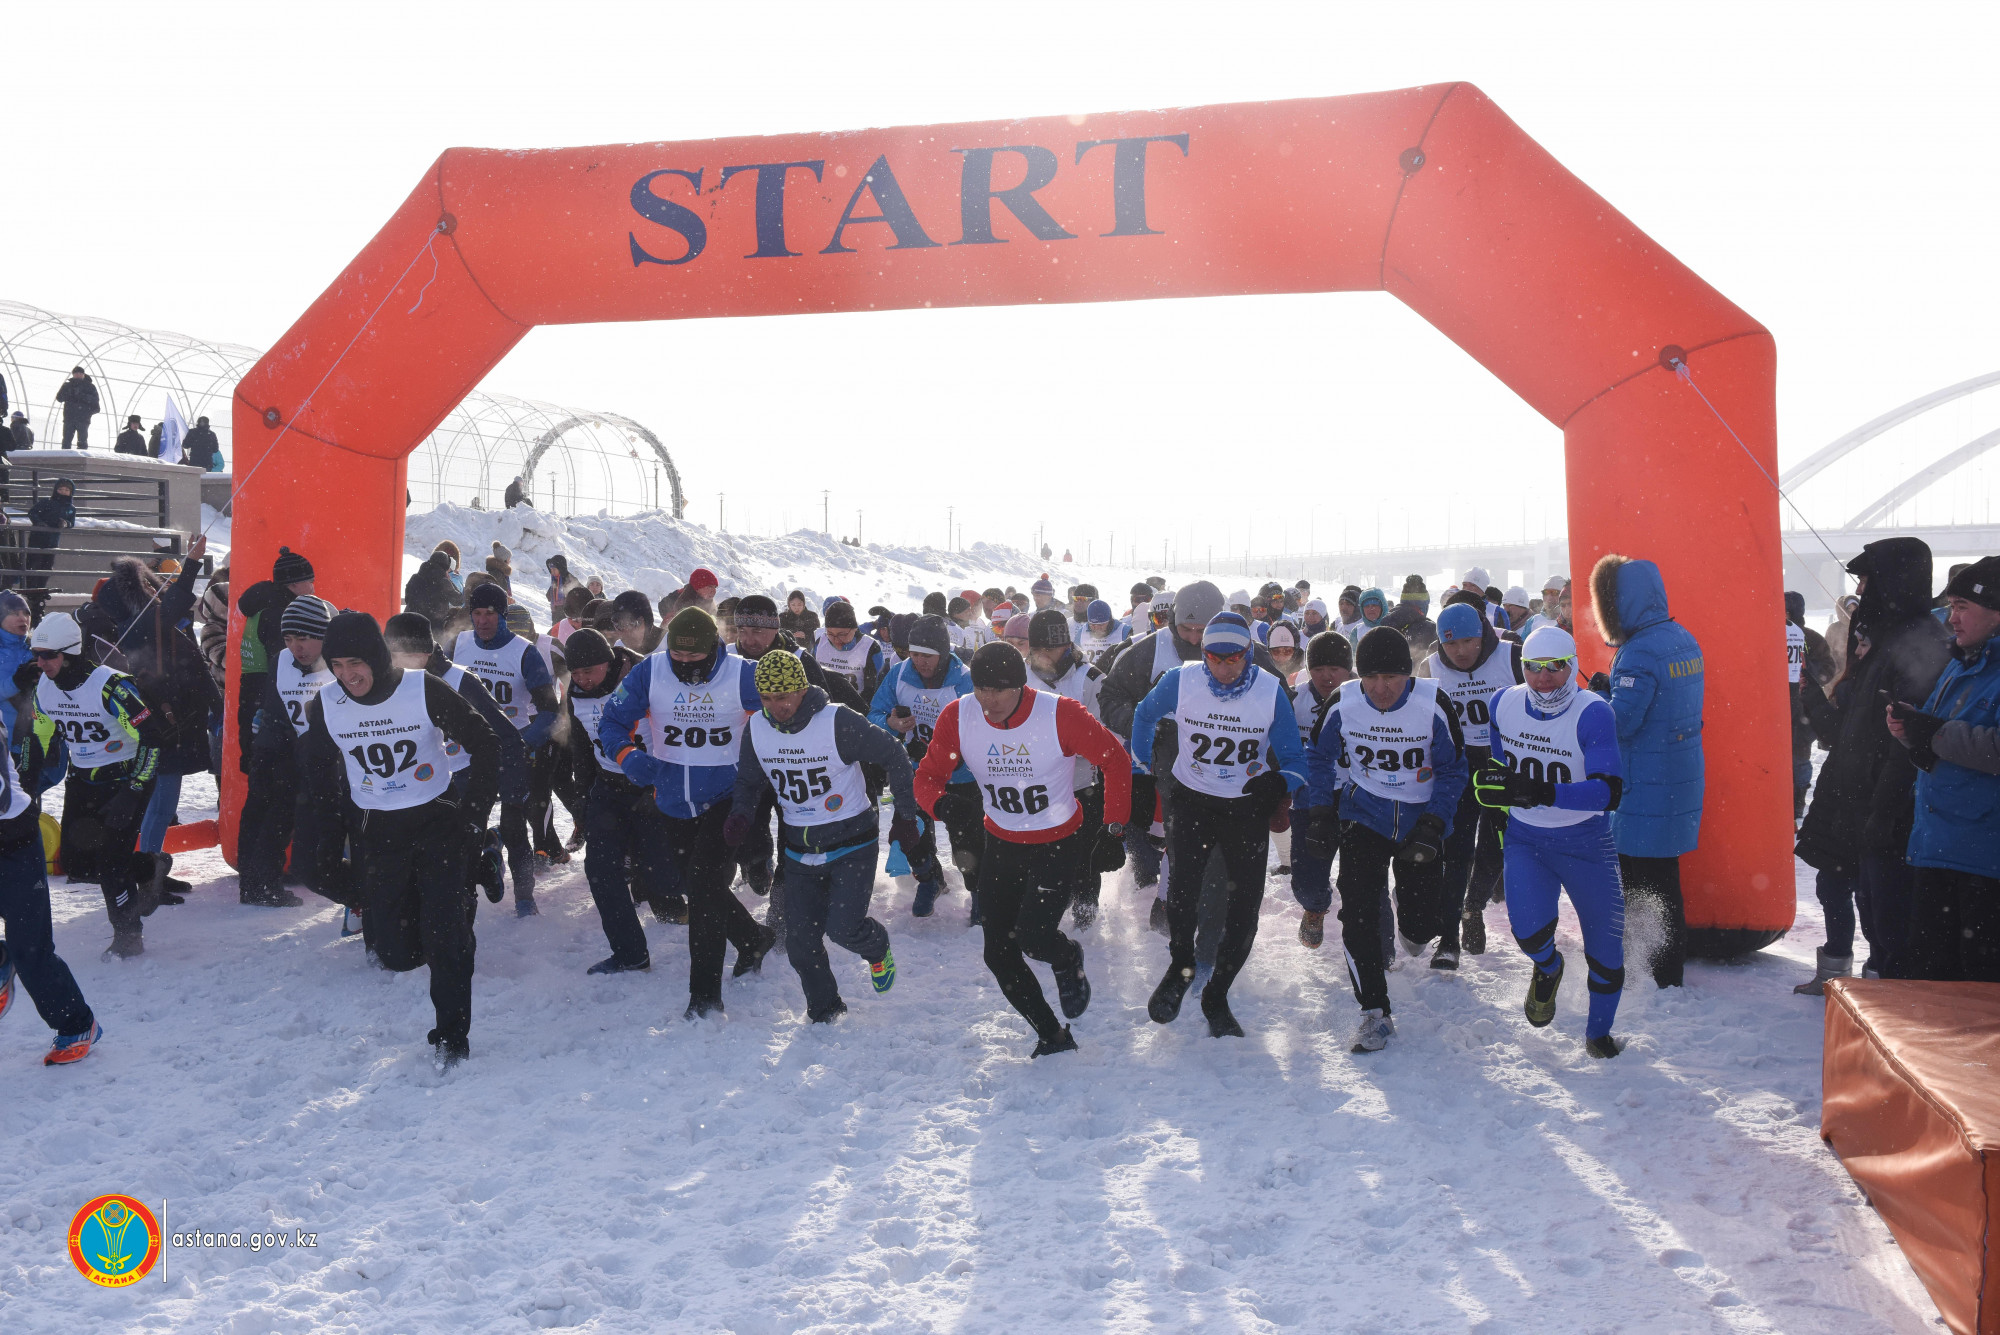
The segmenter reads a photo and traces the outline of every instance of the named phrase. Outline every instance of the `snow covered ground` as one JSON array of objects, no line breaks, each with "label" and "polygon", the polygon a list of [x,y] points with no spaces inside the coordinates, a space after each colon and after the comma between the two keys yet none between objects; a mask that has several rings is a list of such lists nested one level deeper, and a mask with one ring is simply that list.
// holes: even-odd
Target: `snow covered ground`
[{"label": "snow covered ground", "polygon": [[[180,859],[196,892],[149,919],[143,959],[100,963],[108,933],[97,888],[55,886],[57,941],[108,1031],[101,1049],[75,1068],[40,1068],[48,1037],[24,999],[0,1029],[0,1330],[364,1331],[997,1332],[1042,1331],[1913,1332],[1937,1329],[1935,1307],[1817,1133],[1822,1003],[1790,995],[1821,935],[1803,867],[1798,929],[1774,949],[1736,965],[1692,964],[1684,993],[1629,986],[1617,1028],[1632,1047],[1608,1064],[1582,1055],[1582,989],[1566,989],[1555,1026],[1532,1031],[1519,1010],[1527,969],[1491,908],[1492,950],[1454,977],[1405,964],[1390,976],[1400,1033],[1383,1054],[1346,1052],[1355,1015],[1333,939],[1320,953],[1300,948],[1288,885],[1272,877],[1259,944],[1234,994],[1246,1041],[1210,1040],[1194,1007],[1166,1029],[1143,1012],[1166,953],[1126,872],[1107,885],[1105,916],[1084,937],[1096,993],[1075,1054],[1030,1063],[1031,1035],[991,984],[958,892],[928,921],[909,918],[910,884],[878,878],[875,912],[891,927],[900,973],[890,995],[872,996],[861,963],[835,954],[851,1013],[833,1028],[807,1025],[796,978],[782,957],[726,987],[727,1018],[685,1024],[685,929],[648,922],[652,973],[592,979],[583,970],[606,950],[578,863],[547,878],[535,920],[481,904],[472,1061],[441,1077],[429,1061],[427,977],[371,971],[324,901],[285,911],[238,907],[234,876],[213,852]],[[166,1272],[121,1292],[89,1286],[64,1257],[64,1228],[85,1199],[112,1190],[169,1202],[168,1228],[317,1235],[309,1250],[169,1249]],[[183,803],[191,820],[214,792],[202,779]],[[1567,914],[1560,944],[1575,959],[1582,946]]]},{"label": "snow covered ground", "polygon": [[[641,976],[585,977],[606,949],[578,862],[546,877],[535,920],[481,903],[472,1062],[443,1077],[430,1065],[427,977],[371,971],[324,900],[291,911],[240,908],[233,872],[211,851],[179,860],[196,892],[150,919],[141,960],[101,963],[108,932],[97,887],[55,885],[56,940],[108,1031],[102,1048],[76,1068],[40,1068],[48,1036],[23,997],[0,1034],[0,1330],[399,1331],[969,1332],[1067,1331],[1914,1332],[1937,1328],[1936,1311],[1889,1236],[1817,1135],[1822,1003],[1790,995],[1822,935],[1805,868],[1797,930],[1775,948],[1738,965],[1694,964],[1682,994],[1631,985],[1617,1027],[1632,1047],[1610,1064],[1582,1055],[1583,989],[1573,982],[1554,1028],[1530,1030],[1519,1009],[1528,969],[1492,908],[1492,950],[1454,977],[1406,964],[1390,976],[1400,1034],[1381,1055],[1347,1053],[1355,1015],[1334,936],[1320,953],[1300,948],[1288,884],[1272,876],[1259,946],[1233,995],[1248,1040],[1210,1040],[1193,1005],[1175,1027],[1151,1025],[1143,1004],[1166,959],[1127,872],[1107,882],[1105,915],[1084,937],[1096,993],[1075,1054],[1029,1063],[1032,1036],[991,983],[959,892],[926,921],[909,918],[910,883],[877,878],[876,914],[890,926],[900,970],[894,991],[874,998],[861,963],[834,953],[852,1013],[831,1029],[806,1025],[797,980],[782,957],[726,987],[727,1018],[686,1025],[686,929],[647,921],[654,970]],[[659,596],[707,564],[730,592],[806,590],[912,609],[929,588],[1092,579],[1114,604],[1148,570],[1052,565],[1009,550],[854,549],[813,533],[744,540],[655,516],[610,520],[449,508],[410,517],[407,566],[449,536],[475,569],[496,538],[515,551],[516,593],[543,624],[541,560],[563,550],[577,573]],[[169,1248],[161,1275],[119,1293],[89,1286],[66,1261],[64,1228],[83,1201],[111,1190],[169,1202],[168,1228],[317,1235],[311,1249]],[[214,788],[191,779],[183,818],[212,813]],[[1582,949],[1566,914],[1562,948]]]}]

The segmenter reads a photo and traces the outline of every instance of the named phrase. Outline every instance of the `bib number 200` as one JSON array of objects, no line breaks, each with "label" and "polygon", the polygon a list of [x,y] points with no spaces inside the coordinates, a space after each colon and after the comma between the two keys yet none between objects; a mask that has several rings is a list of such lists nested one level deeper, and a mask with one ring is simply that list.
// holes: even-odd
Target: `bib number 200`
[{"label": "bib number 200", "polygon": [[990,804],[1007,814],[1039,814],[1050,806],[1046,785],[1035,785],[1022,789],[985,784],[984,788]]}]

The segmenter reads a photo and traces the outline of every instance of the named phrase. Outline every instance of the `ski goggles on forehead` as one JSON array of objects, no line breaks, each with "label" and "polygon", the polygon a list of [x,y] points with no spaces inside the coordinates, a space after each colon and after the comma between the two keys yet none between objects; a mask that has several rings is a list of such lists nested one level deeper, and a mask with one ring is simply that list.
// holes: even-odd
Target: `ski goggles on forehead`
[{"label": "ski goggles on forehead", "polygon": [[1544,672],[1558,671],[1574,666],[1576,659],[1573,657],[1522,659],[1522,666],[1525,671]]}]

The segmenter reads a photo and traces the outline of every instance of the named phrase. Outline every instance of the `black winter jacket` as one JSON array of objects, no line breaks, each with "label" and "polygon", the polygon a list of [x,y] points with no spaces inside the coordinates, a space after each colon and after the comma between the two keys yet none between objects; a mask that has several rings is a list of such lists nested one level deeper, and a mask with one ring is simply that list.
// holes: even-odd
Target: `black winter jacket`
[{"label": "black winter jacket", "polygon": [[65,424],[88,424],[88,419],[101,411],[101,404],[98,391],[92,380],[87,375],[81,380],[69,379],[64,381],[56,395],[56,400],[64,405]]},{"label": "black winter jacket", "polygon": [[[1848,568],[1868,580],[1851,625],[1848,672],[1831,701],[1809,672],[1800,683],[1801,709],[1828,753],[1798,838],[1797,856],[1816,868],[1853,865],[1863,852],[1900,853],[1907,843],[1912,822],[1912,788],[1915,772],[1908,750],[1888,734],[1881,692],[1921,708],[1949,659],[1948,632],[1930,613],[1932,562],[1928,546],[1916,538],[1891,538],[1869,544]],[[1857,642],[1864,638],[1870,643],[1866,657],[1856,657]]]}]

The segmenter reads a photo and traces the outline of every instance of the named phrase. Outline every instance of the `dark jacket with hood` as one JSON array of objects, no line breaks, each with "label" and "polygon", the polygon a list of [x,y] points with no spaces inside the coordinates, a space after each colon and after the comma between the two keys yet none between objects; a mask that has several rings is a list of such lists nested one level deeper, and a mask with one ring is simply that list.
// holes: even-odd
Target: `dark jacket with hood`
[{"label": "dark jacket with hood", "polygon": [[1410,644],[1414,658],[1421,660],[1423,656],[1436,648],[1438,639],[1435,622],[1428,616],[1429,601],[1403,601],[1387,613],[1380,623],[1394,628],[1403,633]]},{"label": "dark jacket with hood", "polygon": [[223,703],[200,647],[188,627],[193,610],[198,563],[188,562],[174,581],[166,584],[135,557],[115,560],[110,574],[80,619],[88,632],[99,637],[99,660],[131,674],[160,723],[161,773],[186,775],[208,770],[210,762],[209,721],[222,711]]},{"label": "dark jacket with hood", "polygon": [[[34,501],[29,508],[29,523],[39,528],[53,529],[72,528],[76,525],[77,514],[73,499],[74,485],[68,478],[58,478],[48,496]],[[59,541],[59,534],[52,532],[33,532],[28,535],[28,546],[35,548],[55,548]]]},{"label": "dark jacket with hood", "polygon": [[1624,780],[1620,804],[1610,817],[1618,853],[1647,858],[1678,857],[1697,846],[1705,789],[1703,745],[1704,671],[1701,648],[1691,633],[1672,619],[1662,578],[1655,563],[1612,554],[1601,559],[1592,574],[1592,600],[1605,641],[1616,649],[1609,676]]},{"label": "dark jacket with hood", "polygon": [[569,721],[565,750],[576,794],[587,794],[599,780],[623,785],[638,791],[622,773],[605,769],[599,763],[600,741],[582,725],[572,702],[578,698],[591,699],[607,697],[614,694],[630,669],[640,661],[640,656],[621,643],[611,641],[612,659],[604,679],[596,689],[585,691],[572,684],[564,698],[563,707]]},{"label": "dark jacket with hood", "polygon": [[[1915,768],[1908,751],[1890,735],[1879,692],[1921,708],[1950,660],[1949,631],[1930,615],[1933,569],[1931,551],[1919,538],[1899,537],[1869,543],[1847,569],[1867,581],[1850,624],[1847,675],[1836,687],[1834,704],[1809,673],[1800,682],[1801,708],[1827,754],[1798,837],[1797,856],[1814,867],[1853,867],[1863,853],[1902,854],[1912,827]],[[1859,640],[1869,644],[1865,658],[1856,656]]]},{"label": "dark jacket with hood", "polygon": [[239,687],[238,718],[239,762],[246,774],[254,741],[254,720],[263,696],[263,682],[283,645],[281,626],[284,611],[296,597],[288,587],[264,579],[249,586],[238,598],[237,608],[246,623],[239,647]]},{"label": "dark jacket with hood", "polygon": [[781,629],[792,634],[806,637],[809,644],[812,637],[820,628],[820,618],[809,605],[797,612],[790,611],[790,596],[801,596],[801,591],[795,590],[788,597],[785,605],[778,615]]},{"label": "dark jacket with hood", "polygon": [[450,557],[442,552],[433,552],[406,583],[404,593],[404,610],[421,614],[435,627],[442,627],[461,601],[461,596],[450,580]]},{"label": "dark jacket with hood", "polygon": [[66,425],[88,425],[90,418],[101,411],[100,397],[93,380],[87,375],[80,380],[73,378],[65,380],[57,391],[56,400],[64,405],[64,418]]},{"label": "dark jacket with hood", "polygon": [[199,423],[186,433],[182,443],[185,461],[191,465],[206,471],[218,463],[220,456],[219,440],[211,427]]}]

